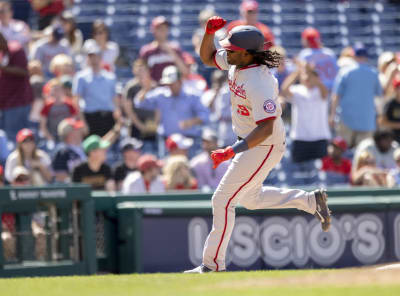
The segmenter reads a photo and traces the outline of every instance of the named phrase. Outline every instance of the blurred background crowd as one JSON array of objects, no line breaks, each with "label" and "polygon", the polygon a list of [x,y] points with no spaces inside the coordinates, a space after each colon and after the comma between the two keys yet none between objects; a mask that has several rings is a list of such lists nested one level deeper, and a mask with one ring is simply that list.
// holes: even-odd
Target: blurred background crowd
[{"label": "blurred background crowd", "polygon": [[263,33],[270,46],[284,57],[280,67],[271,71],[278,79],[287,132],[287,151],[281,163],[272,171],[265,184],[281,186],[304,185],[395,186],[400,184],[400,7],[397,1],[284,1],[245,1],[232,5],[227,1],[145,1],[107,0],[96,1],[22,0],[0,2],[0,171],[2,184],[21,185],[44,185],[76,182],[90,184],[94,190],[118,191],[126,194],[157,193],[174,190],[214,190],[230,163],[220,165],[217,170],[212,170],[211,151],[235,143],[236,137],[232,130],[228,73],[202,65],[198,55],[205,23],[209,17],[217,14],[229,20],[229,25],[217,32],[215,43],[235,26],[245,24],[257,26]]}]

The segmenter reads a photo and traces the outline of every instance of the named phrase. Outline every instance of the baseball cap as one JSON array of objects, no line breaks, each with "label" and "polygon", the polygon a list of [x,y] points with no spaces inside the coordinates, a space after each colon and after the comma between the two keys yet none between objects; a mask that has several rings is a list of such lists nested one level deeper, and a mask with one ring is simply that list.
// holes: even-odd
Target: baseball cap
[{"label": "baseball cap", "polygon": [[240,6],[240,10],[245,11],[253,11],[258,10],[258,8],[259,6],[257,1],[251,0],[243,0]]},{"label": "baseball cap", "polygon": [[12,182],[16,181],[17,178],[23,176],[29,177],[30,174],[28,170],[23,166],[16,166],[12,171],[11,176],[11,180]]},{"label": "baseball cap", "polygon": [[346,151],[347,149],[347,143],[343,138],[339,137],[335,137],[332,141],[332,144],[337,147],[341,149],[342,151]]},{"label": "baseball cap", "polygon": [[154,18],[153,19],[151,23],[151,29],[153,30],[160,25],[165,24],[169,26],[171,24],[168,21],[165,16],[158,16]]},{"label": "baseball cap", "polygon": [[120,144],[120,148],[122,152],[124,152],[130,150],[136,150],[136,151],[141,149],[143,145],[143,142],[135,138],[127,138],[123,140],[122,140]]},{"label": "baseball cap", "polygon": [[173,134],[169,136],[166,141],[166,146],[169,152],[170,151],[177,149],[180,149],[185,150],[189,148],[193,145],[193,139],[182,136],[184,135],[178,134]]},{"label": "baseball cap", "polygon": [[215,131],[209,128],[205,128],[202,133],[202,139],[206,141],[213,141],[213,142],[218,140],[218,139],[217,135]]},{"label": "baseball cap", "polygon": [[228,50],[236,51],[245,50],[264,51],[264,37],[260,30],[253,26],[241,25],[242,26],[237,26],[232,29],[225,38],[221,39],[219,42],[222,47]]},{"label": "baseball cap", "polygon": [[57,129],[58,136],[62,138],[68,135],[71,131],[75,129],[79,129],[84,127],[84,125],[83,121],[70,117],[71,118],[65,118],[58,124]]},{"label": "baseball cap", "polygon": [[91,42],[86,45],[88,46],[85,46],[85,51],[87,55],[94,54],[96,54],[97,55],[101,53],[101,49],[100,48],[97,44],[96,42]]},{"label": "baseball cap", "polygon": [[162,84],[166,85],[171,84],[179,80],[180,78],[180,73],[177,67],[172,65],[165,68],[162,73],[162,76],[160,80],[160,84]]},{"label": "baseball cap", "polygon": [[32,130],[25,128],[23,129],[22,129],[17,133],[16,138],[17,143],[20,143],[24,141],[28,138],[34,138],[34,134]]},{"label": "baseball cap", "polygon": [[158,160],[157,159],[154,155],[149,154],[145,154],[145,155],[140,156],[137,162],[137,168],[142,172],[146,171],[154,167],[162,168],[162,162]]},{"label": "baseball cap", "polygon": [[353,46],[354,50],[355,56],[362,57],[366,57],[368,54],[367,50],[363,43],[359,42],[358,42]]},{"label": "baseball cap", "polygon": [[309,46],[312,48],[319,48],[320,46],[320,34],[318,30],[312,27],[307,27],[309,28],[304,29],[302,33],[302,39],[307,41]]},{"label": "baseball cap", "polygon": [[110,145],[110,143],[108,141],[102,140],[100,136],[96,135],[91,135],[83,141],[83,148],[86,154],[88,154],[92,151],[96,149],[105,149],[109,147]]},{"label": "baseball cap", "polygon": [[396,88],[400,86],[400,76],[398,75],[397,75],[393,78],[392,83],[394,88]]}]

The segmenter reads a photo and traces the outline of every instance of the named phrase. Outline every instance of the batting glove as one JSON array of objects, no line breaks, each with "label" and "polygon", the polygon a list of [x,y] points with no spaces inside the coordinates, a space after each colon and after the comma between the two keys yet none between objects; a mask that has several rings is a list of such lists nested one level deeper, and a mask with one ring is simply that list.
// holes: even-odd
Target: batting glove
[{"label": "batting glove", "polygon": [[205,29],[207,34],[213,34],[220,29],[224,27],[227,21],[224,19],[218,16],[214,16],[210,18],[209,18],[207,22],[206,27]]},{"label": "batting glove", "polygon": [[213,161],[213,169],[216,169],[219,165],[222,162],[230,159],[234,157],[235,153],[230,145],[224,149],[219,149],[211,152],[211,158]]}]

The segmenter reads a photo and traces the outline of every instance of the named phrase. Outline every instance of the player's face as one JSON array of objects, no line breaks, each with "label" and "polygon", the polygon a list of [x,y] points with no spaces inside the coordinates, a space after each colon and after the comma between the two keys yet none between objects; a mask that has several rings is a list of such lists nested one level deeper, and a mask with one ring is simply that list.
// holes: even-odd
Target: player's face
[{"label": "player's face", "polygon": [[243,61],[243,51],[236,51],[226,50],[227,52],[227,60],[230,65],[242,65]]}]

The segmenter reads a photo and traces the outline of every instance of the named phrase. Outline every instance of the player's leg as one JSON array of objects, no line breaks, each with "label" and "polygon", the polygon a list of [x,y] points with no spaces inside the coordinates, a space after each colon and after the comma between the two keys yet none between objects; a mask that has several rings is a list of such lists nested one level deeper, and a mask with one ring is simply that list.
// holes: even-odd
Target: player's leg
[{"label": "player's leg", "polygon": [[251,190],[238,201],[243,206],[249,209],[262,209],[285,208],[295,208],[307,212],[316,216],[321,221],[323,230],[327,231],[330,225],[330,213],[327,204],[327,193],[323,190],[317,190],[310,192],[298,189],[285,189],[261,185],[271,170],[281,159],[285,149],[284,145],[275,145],[274,149],[271,154],[268,162],[263,167],[263,172],[257,176],[259,186],[255,187]]},{"label": "player's leg", "polygon": [[[236,155],[233,160],[226,173],[222,179],[212,198],[213,216],[213,224],[212,229],[206,241],[203,254],[203,264],[209,269],[216,271],[221,271],[225,269],[225,257],[226,251],[234,225],[235,217],[235,208],[238,200],[250,190],[256,186],[260,186],[257,175],[262,172],[262,168],[268,160],[271,153],[270,146],[266,146],[262,147],[258,146],[253,149]],[[198,268],[191,271],[196,273]]]}]

